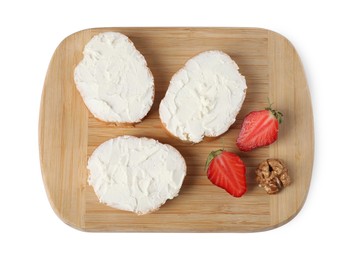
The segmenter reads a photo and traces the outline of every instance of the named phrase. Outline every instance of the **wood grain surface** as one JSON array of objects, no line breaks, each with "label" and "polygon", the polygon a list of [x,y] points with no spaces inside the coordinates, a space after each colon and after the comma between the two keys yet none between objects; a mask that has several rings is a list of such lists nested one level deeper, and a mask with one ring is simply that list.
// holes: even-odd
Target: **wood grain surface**
[{"label": "wood grain surface", "polygon": [[[71,35],[64,39],[57,48],[51,60],[47,73],[42,94],[39,125],[39,144],[42,175],[48,198],[56,214],[67,224],[84,231],[216,232],[247,232],[267,230],[281,225],[289,221],[299,212],[305,201],[308,191],[312,172],[314,149],[313,117],[310,96],[301,62],[292,44],[284,37],[274,32],[263,29],[249,28],[98,28],[84,30]],[[184,182],[179,196],[163,205],[158,212],[137,217],[134,213],[117,210],[99,203],[92,187],[87,184],[88,172],[86,168],[88,158],[97,146],[108,139],[124,134],[149,137],[174,146],[181,152],[187,163],[187,176]],[[245,75],[248,87],[246,99],[235,123],[226,134],[212,141],[204,141],[198,144],[187,144],[169,136],[162,127],[158,114],[159,102],[164,96],[172,76],[191,57],[203,51],[216,49],[226,52],[236,61],[240,68],[240,72]],[[85,106],[73,80],[73,70],[81,59],[84,46],[95,34],[107,31],[116,31],[126,34],[145,57],[155,79],[155,98],[153,107],[143,122],[131,127],[124,127],[102,122],[94,118]],[[235,143],[244,116],[252,110],[261,110],[266,106],[268,96],[275,107],[284,113],[284,121],[280,126],[279,139],[275,144],[246,153],[239,152]],[[244,160],[247,167],[247,192],[242,198],[234,198],[221,189],[211,184],[204,172],[204,165],[209,151],[221,148],[235,152]],[[269,158],[278,158],[283,160],[288,167],[293,183],[276,195],[269,195],[255,183],[254,170],[261,161]]]}]

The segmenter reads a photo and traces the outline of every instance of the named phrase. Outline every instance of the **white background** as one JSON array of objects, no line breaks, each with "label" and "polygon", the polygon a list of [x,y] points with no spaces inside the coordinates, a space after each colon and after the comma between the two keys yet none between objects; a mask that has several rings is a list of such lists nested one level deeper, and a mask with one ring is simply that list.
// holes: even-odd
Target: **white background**
[{"label": "white background", "polygon": [[[117,258],[134,259],[220,259],[300,259],[318,257],[333,259],[346,259],[347,203],[346,117],[347,31],[345,25],[347,21],[346,8],[342,5],[343,1],[241,1],[215,1],[133,1],[129,0],[117,1],[23,1],[0,1],[0,116],[1,172],[0,259],[42,258],[59,259],[105,259]],[[281,33],[293,43],[302,59],[311,93],[315,120],[315,162],[310,190],[304,208],[291,222],[279,228],[265,232],[245,234],[232,233],[220,234],[87,233],[74,230],[60,221],[51,208],[44,190],[39,163],[37,132],[40,98],[45,75],[50,59],[59,42],[70,34],[85,28],[108,26],[196,26],[263,27]]]}]

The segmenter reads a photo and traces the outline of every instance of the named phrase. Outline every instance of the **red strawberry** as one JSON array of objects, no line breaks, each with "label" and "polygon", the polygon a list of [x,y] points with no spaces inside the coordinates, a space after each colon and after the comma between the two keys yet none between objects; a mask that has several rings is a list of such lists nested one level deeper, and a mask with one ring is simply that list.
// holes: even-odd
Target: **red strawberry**
[{"label": "red strawberry", "polygon": [[245,178],[246,169],[245,165],[238,155],[233,153],[225,151],[221,149],[220,150],[214,151],[209,154],[206,164],[207,170],[207,175],[210,181],[217,186],[222,188],[230,194],[235,197],[241,197],[246,191],[246,176]]},{"label": "red strawberry", "polygon": [[270,106],[260,111],[254,111],[248,114],[245,118],[242,125],[241,130],[236,143],[238,147],[241,151],[250,151],[256,148],[268,145],[276,141],[278,137],[279,123],[281,123],[283,115],[282,113],[271,108],[271,104]]}]

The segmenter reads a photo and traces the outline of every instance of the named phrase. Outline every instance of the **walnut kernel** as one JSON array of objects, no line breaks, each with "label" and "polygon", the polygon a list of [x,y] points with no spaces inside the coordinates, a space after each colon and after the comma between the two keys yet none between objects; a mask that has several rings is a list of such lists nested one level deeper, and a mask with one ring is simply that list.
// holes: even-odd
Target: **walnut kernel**
[{"label": "walnut kernel", "polygon": [[290,176],[288,174],[288,170],[281,160],[275,159],[267,159],[259,164],[258,168],[256,170],[256,180],[259,186],[264,188],[268,194],[274,194],[279,192],[283,188],[289,185],[291,182]]}]

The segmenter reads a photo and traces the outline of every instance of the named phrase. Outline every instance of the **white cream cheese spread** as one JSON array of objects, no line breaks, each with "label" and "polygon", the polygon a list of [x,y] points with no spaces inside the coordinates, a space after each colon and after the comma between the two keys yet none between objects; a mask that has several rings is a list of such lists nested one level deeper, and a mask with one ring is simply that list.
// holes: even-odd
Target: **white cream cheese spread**
[{"label": "white cream cheese spread", "polygon": [[139,138],[131,136],[121,136],[110,140],[103,143],[94,151],[89,159],[87,167],[90,173],[88,181],[90,185],[92,185],[97,196],[101,202],[118,209],[134,212],[138,214],[145,214],[156,210],[169,199],[171,199],[177,196],[186,174],[186,164],[184,159],[180,153],[170,145],[162,144],[156,140],[143,137]]},{"label": "white cream cheese spread", "polygon": [[227,131],[234,122],[245,98],[247,88],[245,78],[239,73],[237,64],[226,54],[220,51],[211,50],[201,53],[187,61],[184,67],[177,72],[172,78],[165,96],[161,102],[159,110],[160,118],[163,124],[170,133],[182,140],[197,143],[203,140],[204,136],[215,137],[220,135]]},{"label": "white cream cheese spread", "polygon": [[106,122],[125,123],[133,123],[140,122],[142,118],[146,116],[152,106],[154,97],[154,80],[152,75],[143,56],[135,47],[128,37],[120,33],[114,32],[105,32],[94,36],[86,45],[83,52],[84,56],[82,61],[75,67],[74,78],[77,87],[86,105],[92,114],[97,118]]}]

